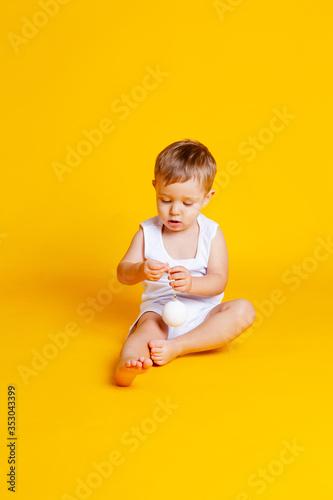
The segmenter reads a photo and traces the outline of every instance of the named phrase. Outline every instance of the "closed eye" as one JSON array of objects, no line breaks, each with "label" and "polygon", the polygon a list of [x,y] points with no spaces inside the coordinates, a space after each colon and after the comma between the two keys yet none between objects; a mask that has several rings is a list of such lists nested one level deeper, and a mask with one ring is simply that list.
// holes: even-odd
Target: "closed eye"
[{"label": "closed eye", "polygon": [[[169,200],[161,200],[162,203],[171,203],[171,201]],[[190,206],[194,204],[192,203],[185,203],[184,201],[184,205],[186,206]]]}]

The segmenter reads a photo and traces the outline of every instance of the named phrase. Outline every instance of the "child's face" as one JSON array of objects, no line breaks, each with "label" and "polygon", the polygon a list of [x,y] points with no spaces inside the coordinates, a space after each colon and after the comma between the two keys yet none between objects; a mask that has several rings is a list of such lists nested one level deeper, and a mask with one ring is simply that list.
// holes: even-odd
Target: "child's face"
[{"label": "child's face", "polygon": [[214,193],[213,189],[206,194],[202,185],[195,179],[191,179],[185,182],[174,183],[166,186],[160,178],[152,181],[156,192],[157,208],[159,217],[162,222],[169,230],[178,232],[187,229],[195,224],[202,207],[206,205]]}]

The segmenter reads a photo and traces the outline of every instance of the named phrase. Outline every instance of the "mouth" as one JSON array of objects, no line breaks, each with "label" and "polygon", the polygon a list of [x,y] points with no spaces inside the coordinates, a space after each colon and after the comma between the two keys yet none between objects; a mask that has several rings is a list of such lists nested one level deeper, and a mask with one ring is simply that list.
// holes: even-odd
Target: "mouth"
[{"label": "mouth", "polygon": [[173,227],[176,227],[180,225],[181,223],[180,221],[176,220],[168,220],[168,224]]}]

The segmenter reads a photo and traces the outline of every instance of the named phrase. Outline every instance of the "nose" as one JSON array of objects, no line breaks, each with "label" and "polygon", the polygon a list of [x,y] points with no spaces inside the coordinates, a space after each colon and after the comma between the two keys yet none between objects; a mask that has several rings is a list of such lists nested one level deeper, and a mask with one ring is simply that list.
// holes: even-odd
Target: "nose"
[{"label": "nose", "polygon": [[170,215],[172,215],[176,216],[180,214],[180,204],[174,203],[172,203],[170,207]]}]

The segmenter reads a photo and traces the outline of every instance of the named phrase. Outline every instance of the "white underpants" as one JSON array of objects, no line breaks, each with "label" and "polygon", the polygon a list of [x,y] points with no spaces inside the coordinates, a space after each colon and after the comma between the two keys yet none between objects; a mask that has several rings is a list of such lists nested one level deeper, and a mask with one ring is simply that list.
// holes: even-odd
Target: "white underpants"
[{"label": "white underpants", "polygon": [[[168,335],[167,339],[172,339],[189,332],[204,321],[207,315],[217,304],[207,301],[201,301],[180,297],[180,299],[186,306],[188,310],[188,319],[184,324],[178,327],[172,327],[168,326]],[[142,311],[130,328],[127,337],[131,334],[139,319],[145,312],[152,311],[157,313],[162,317],[162,311],[165,301],[161,300],[156,302],[150,301],[149,305],[145,305],[145,310]]]}]

